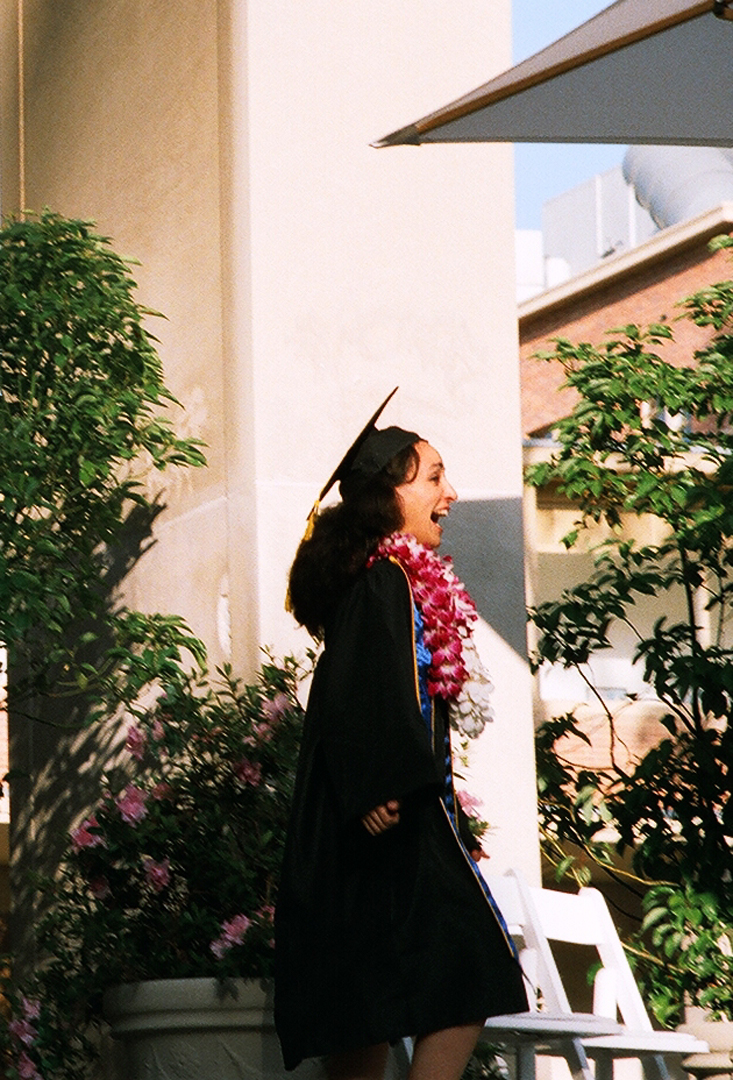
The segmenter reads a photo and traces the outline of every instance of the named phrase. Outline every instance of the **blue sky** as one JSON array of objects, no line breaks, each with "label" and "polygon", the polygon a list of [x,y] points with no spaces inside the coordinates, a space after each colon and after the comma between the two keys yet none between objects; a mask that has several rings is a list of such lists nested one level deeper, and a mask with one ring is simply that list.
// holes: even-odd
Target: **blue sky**
[{"label": "blue sky", "polygon": [[[590,177],[613,167],[621,162],[626,148],[619,145],[515,144],[516,227],[523,229],[538,229],[541,225],[541,210],[543,202]],[[610,4],[610,0],[512,0],[513,18],[513,58],[517,62],[538,51],[591,17]]]}]

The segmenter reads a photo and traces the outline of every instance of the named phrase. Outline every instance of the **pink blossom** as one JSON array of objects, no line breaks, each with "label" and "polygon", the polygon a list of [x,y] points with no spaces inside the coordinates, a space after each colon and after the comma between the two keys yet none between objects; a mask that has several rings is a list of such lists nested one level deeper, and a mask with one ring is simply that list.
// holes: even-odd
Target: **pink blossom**
[{"label": "pink blossom", "polygon": [[40,1002],[36,999],[27,999],[24,995],[21,998],[21,1005],[24,1016],[27,1020],[36,1020],[40,1018]]},{"label": "pink blossom", "polygon": [[265,722],[261,722],[253,726],[253,734],[245,737],[242,742],[249,747],[255,747],[260,744],[270,741],[273,735],[273,730],[269,723]]},{"label": "pink blossom", "polygon": [[159,801],[170,796],[172,792],[171,785],[164,781],[159,781],[152,787],[151,794],[152,798]]},{"label": "pink blossom", "polygon": [[153,723],[152,728],[152,736],[155,741],[161,741],[165,734],[165,730],[164,726],[160,720],[156,718]]},{"label": "pink blossom", "polygon": [[259,785],[261,781],[261,765],[258,763],[253,763],[244,758],[234,765],[234,772],[237,779],[246,784],[253,786]]},{"label": "pink blossom", "polygon": [[104,876],[100,876],[88,881],[89,889],[93,897],[98,900],[104,900],[111,896],[111,890],[107,880]]},{"label": "pink blossom", "polygon": [[134,825],[141,821],[147,814],[146,803],[149,794],[134,785],[130,784],[125,789],[123,793],[116,798],[115,803],[123,819],[126,823]]},{"label": "pink blossom", "polygon": [[73,849],[77,853],[84,848],[90,848],[98,846],[106,846],[106,842],[103,836],[96,833],[90,833],[90,829],[99,827],[96,817],[93,815],[83,821],[80,826],[70,832],[70,836]]},{"label": "pink blossom", "polygon": [[268,723],[276,723],[285,713],[289,709],[290,703],[287,693],[279,692],[271,699],[265,699],[261,705],[261,711]]},{"label": "pink blossom", "polygon": [[133,758],[138,761],[142,760],[147,742],[147,735],[138,725],[132,725],[128,730],[125,744],[126,748]]},{"label": "pink blossom", "polygon": [[20,1080],[43,1080],[42,1076],[35,1064],[30,1058],[25,1051],[22,1051],[18,1058],[17,1067]]},{"label": "pink blossom", "polygon": [[8,1030],[11,1035],[27,1046],[31,1046],[35,1040],[38,1034],[35,1028],[29,1023],[28,1019],[14,1019],[8,1023]]},{"label": "pink blossom", "polygon": [[242,940],[251,923],[251,919],[241,913],[229,920],[222,922],[222,929],[226,938],[234,943],[239,944]]},{"label": "pink blossom", "polygon": [[144,871],[147,882],[157,894],[170,884],[170,862],[167,857],[161,862],[157,862],[148,856],[143,856],[142,861]]},{"label": "pink blossom", "polygon": [[251,924],[251,920],[241,913],[222,923],[222,932],[218,938],[210,944],[210,949],[218,959],[222,959],[226,952],[235,945],[241,944],[247,931]]},{"label": "pink blossom", "polygon": [[483,807],[483,801],[469,792],[462,790],[456,792],[458,800],[465,813],[473,817],[477,816],[477,812],[482,805]]}]

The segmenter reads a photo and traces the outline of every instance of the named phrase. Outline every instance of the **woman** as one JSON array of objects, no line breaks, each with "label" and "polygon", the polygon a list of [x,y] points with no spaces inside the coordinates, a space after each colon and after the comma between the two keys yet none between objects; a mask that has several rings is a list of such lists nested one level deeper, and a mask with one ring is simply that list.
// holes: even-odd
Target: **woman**
[{"label": "woman", "polygon": [[312,534],[300,544],[290,575],[290,604],[296,619],[325,644],[310,692],[276,916],[276,1022],[287,1069],[304,1058],[324,1055],[330,1080],[383,1077],[388,1044],[409,1035],[416,1037],[410,1080],[459,1080],[486,1016],[528,1009],[517,957],[475,863],[480,854],[455,801],[450,764],[448,711],[468,677],[463,659],[475,608],[448,565],[434,553],[441,541],[442,523],[456,497],[437,451],[414,432],[373,427],[381,408],[346,456],[324,491],[339,478],[342,501],[316,519]]}]

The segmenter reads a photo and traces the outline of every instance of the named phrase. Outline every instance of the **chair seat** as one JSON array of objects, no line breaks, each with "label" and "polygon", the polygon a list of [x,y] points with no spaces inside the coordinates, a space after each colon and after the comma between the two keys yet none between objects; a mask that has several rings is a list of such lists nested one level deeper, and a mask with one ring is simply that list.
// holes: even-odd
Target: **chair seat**
[{"label": "chair seat", "polygon": [[484,1032],[507,1032],[517,1036],[523,1036],[538,1041],[544,1036],[556,1039],[566,1038],[611,1035],[622,1032],[622,1026],[614,1020],[587,1013],[554,1013],[533,1011],[529,1012],[496,1016],[488,1018],[484,1023]]},{"label": "chair seat", "polygon": [[706,1053],[708,1044],[687,1033],[671,1031],[630,1031],[625,1028],[621,1034],[583,1038],[583,1045],[589,1057],[604,1051],[612,1052],[617,1056],[637,1056],[641,1053],[664,1054],[683,1054]]}]

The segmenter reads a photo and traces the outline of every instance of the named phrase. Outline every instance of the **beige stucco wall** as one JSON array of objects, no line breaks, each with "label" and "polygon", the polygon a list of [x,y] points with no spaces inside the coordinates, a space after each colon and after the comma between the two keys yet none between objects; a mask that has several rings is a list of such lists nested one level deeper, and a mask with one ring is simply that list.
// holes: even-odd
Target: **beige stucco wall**
[{"label": "beige stucco wall", "polygon": [[[271,2],[250,6],[249,33],[250,173],[254,399],[256,403],[257,505],[261,637],[264,642],[306,644],[282,609],[285,572],[316,493],[365,419],[394,384],[401,387],[383,420],[419,430],[442,450],[451,480],[466,499],[487,500],[521,492],[513,276],[513,209],[511,152],[507,147],[449,146],[374,151],[368,143],[509,64],[509,6],[468,3],[446,6],[442,1],[401,5],[381,2],[360,11],[348,5],[329,5],[328,30],[313,15],[325,7]],[[492,826],[495,865],[519,860],[532,868],[535,847],[529,695],[522,661],[487,627],[484,645],[496,679],[498,720],[480,743],[473,786],[481,789]],[[515,826],[517,810],[525,822],[524,843]],[[497,779],[506,768],[507,785]]]},{"label": "beige stucco wall", "polygon": [[[157,521],[158,545],[142,560],[125,585],[128,603],[146,609],[183,612],[217,655],[214,603],[226,571],[226,461],[221,429],[223,405],[220,222],[218,47],[217,6],[213,0],[184,0],[172,5],[133,0],[114,0],[91,5],[75,0],[62,4],[25,0],[25,77],[26,207],[36,210],[46,206],[68,215],[92,219],[120,253],[140,260],[135,272],[141,300],[167,316],[149,323],[159,341],[167,382],[188,411],[172,416],[180,431],[203,438],[208,445],[209,469],[168,476],[163,497],[169,508]],[[12,176],[3,177],[3,211],[17,209]],[[159,476],[152,476],[150,487],[160,486]]]},{"label": "beige stucco wall", "polygon": [[[178,0],[174,6],[153,0],[25,1],[26,205],[95,219],[120,252],[137,257],[141,299],[168,316],[154,325],[169,385],[188,408],[178,427],[208,442],[209,469],[166,480],[166,509],[156,523],[157,542],[125,583],[130,605],[182,613],[210,648],[212,664],[231,656],[237,671],[250,672],[260,644],[302,651],[307,643],[282,608],[287,569],[315,494],[358,428],[394,384],[402,387],[384,420],[416,428],[440,448],[458,493],[478,503],[521,500],[518,373],[513,274],[512,151],[502,146],[441,146],[375,151],[368,143],[484,80],[510,63],[510,0],[487,5],[477,0],[411,0],[398,6],[383,0],[360,5],[322,0]],[[520,651],[487,625],[481,636],[495,677],[499,718],[477,753],[474,785],[483,791],[495,833],[495,866],[508,861],[537,872],[529,681]],[[17,165],[13,79],[13,16],[5,5],[2,194],[4,212],[17,208]],[[522,558],[520,546],[506,557],[516,572]]]}]

